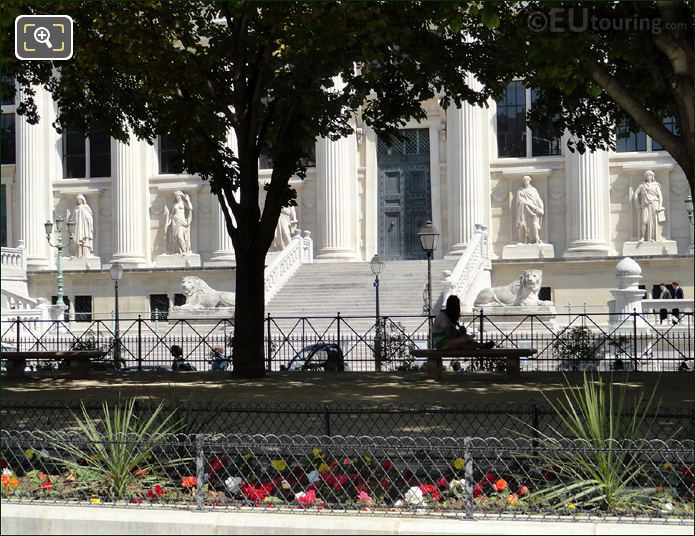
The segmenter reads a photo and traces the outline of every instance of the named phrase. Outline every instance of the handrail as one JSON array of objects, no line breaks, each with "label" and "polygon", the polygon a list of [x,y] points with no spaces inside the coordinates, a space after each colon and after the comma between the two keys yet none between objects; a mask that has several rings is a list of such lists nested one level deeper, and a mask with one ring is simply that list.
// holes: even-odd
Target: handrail
[{"label": "handrail", "polygon": [[301,231],[297,230],[295,235],[288,245],[281,251],[265,269],[264,274],[265,300],[264,302],[266,306],[275,295],[297,270],[303,263],[313,263],[313,244],[310,231],[304,231],[304,237],[302,237]]},{"label": "handrail", "polygon": [[491,269],[491,264],[489,246],[489,235],[487,226],[480,224],[475,224],[475,230],[472,237],[451,273],[444,281],[450,284],[442,293],[440,299],[443,303],[444,298],[449,295],[454,294],[460,297],[463,302],[478,274],[482,271]]}]

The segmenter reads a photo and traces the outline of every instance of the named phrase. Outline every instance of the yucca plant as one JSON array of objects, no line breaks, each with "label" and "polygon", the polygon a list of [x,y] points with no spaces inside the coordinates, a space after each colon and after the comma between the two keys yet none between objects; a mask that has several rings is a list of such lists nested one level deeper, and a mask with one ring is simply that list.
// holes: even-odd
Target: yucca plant
[{"label": "yucca plant", "polygon": [[647,397],[641,390],[628,408],[626,384],[615,386],[611,378],[605,383],[600,373],[595,377],[584,373],[582,385],[578,388],[572,386],[566,379],[562,397],[554,402],[544,394],[546,400],[564,427],[563,434],[551,428],[556,437],[583,440],[588,450],[560,449],[561,444],[554,438],[535,428],[542,447],[540,456],[544,465],[554,468],[554,472],[564,483],[540,490],[534,494],[540,501],[563,508],[572,503],[576,508],[613,510],[628,507],[639,502],[634,488],[643,472],[641,466],[630,452],[624,450],[619,443],[625,440],[632,441],[639,438],[640,431],[655,403],[656,386]]},{"label": "yucca plant", "polygon": [[111,411],[107,402],[102,403],[103,418],[91,417],[82,402],[80,415],[73,413],[78,431],[82,437],[76,440],[75,436],[68,437],[60,433],[47,433],[45,437],[52,448],[60,454],[54,455],[44,455],[76,477],[77,489],[89,489],[97,493],[104,493],[114,498],[123,498],[139,494],[155,483],[160,482],[167,469],[191,460],[183,458],[156,459],[153,450],[167,440],[167,436],[175,431],[176,424],[172,414],[162,417],[162,404],[156,407],[147,419],[140,418],[135,411],[135,399],[131,399],[121,405],[120,400]]}]

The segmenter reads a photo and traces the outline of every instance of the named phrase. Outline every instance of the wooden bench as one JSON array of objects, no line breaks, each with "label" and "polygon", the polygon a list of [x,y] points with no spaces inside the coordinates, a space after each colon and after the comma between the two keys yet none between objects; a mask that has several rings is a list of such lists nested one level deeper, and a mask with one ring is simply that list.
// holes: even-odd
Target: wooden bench
[{"label": "wooden bench", "polygon": [[496,348],[498,349],[486,349],[469,348],[465,349],[434,350],[430,349],[414,349],[410,350],[410,354],[415,357],[422,357],[427,358],[428,368],[428,378],[437,380],[441,379],[442,360],[444,357],[455,358],[483,358],[505,360],[507,374],[512,377],[518,377],[520,374],[520,358],[531,356],[538,351],[534,349],[520,349],[516,348],[510,349]]},{"label": "wooden bench", "polygon": [[90,360],[100,358],[108,353],[105,351],[3,351],[0,357],[6,361],[7,378],[20,378],[24,377],[27,359],[35,359],[47,361],[64,360],[67,362],[71,376],[78,378],[86,378],[89,374]]}]

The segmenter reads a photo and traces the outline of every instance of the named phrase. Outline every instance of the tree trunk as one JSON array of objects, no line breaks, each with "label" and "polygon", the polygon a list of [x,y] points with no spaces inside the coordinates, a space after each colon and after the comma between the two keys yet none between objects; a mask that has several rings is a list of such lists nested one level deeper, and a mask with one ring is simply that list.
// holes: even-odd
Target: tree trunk
[{"label": "tree trunk", "polygon": [[264,282],[265,252],[260,253],[252,250],[260,248],[255,244],[247,251],[236,251],[236,281],[235,314],[233,345],[233,375],[242,378],[261,378],[265,376],[264,341]]}]

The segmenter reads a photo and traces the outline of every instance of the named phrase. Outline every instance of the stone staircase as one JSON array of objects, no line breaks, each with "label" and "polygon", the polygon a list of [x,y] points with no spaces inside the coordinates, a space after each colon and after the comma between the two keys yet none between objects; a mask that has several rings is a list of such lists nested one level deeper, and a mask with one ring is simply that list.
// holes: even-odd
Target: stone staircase
[{"label": "stone staircase", "polygon": [[[368,262],[340,262],[336,263],[320,262],[311,264],[303,264],[275,295],[266,307],[266,312],[273,317],[311,317],[313,327],[329,325],[329,320],[313,320],[317,317],[335,317],[339,311],[341,317],[367,317],[359,319],[346,318],[346,322],[354,329],[367,330],[374,324],[375,300],[374,278]],[[380,316],[421,316],[423,312],[423,294],[427,280],[427,260],[387,261],[380,276]],[[445,288],[443,271],[454,269],[457,260],[434,260],[432,264],[433,298],[434,303]],[[408,327],[416,327],[422,323],[422,319],[400,319],[394,319]],[[276,320],[283,326],[295,323],[289,320]]]}]

